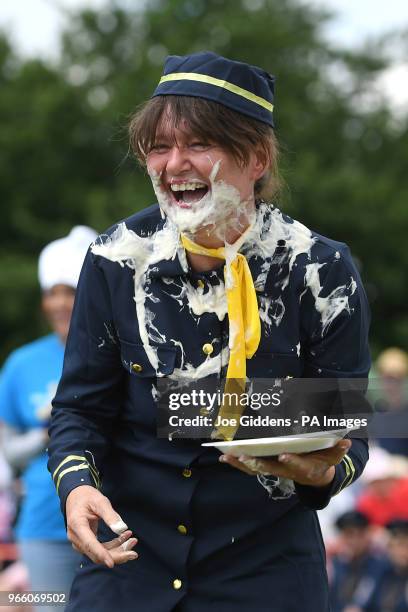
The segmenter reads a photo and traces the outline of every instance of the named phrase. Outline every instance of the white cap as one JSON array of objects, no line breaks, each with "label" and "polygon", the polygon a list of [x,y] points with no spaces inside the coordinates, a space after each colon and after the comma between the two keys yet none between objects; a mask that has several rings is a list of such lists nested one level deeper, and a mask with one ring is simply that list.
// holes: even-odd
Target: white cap
[{"label": "white cap", "polygon": [[42,290],[48,290],[56,285],[61,284],[76,288],[84,259],[89,246],[96,238],[98,234],[92,229],[86,226],[75,226],[66,237],[54,241],[48,244],[42,251],[39,258],[38,269],[38,274],[40,285]]},{"label": "white cap", "polygon": [[399,478],[406,477],[408,473],[408,462],[406,458],[398,455],[392,455],[384,449],[378,446],[370,446],[370,456],[363,473],[362,479],[365,483],[392,478]]}]

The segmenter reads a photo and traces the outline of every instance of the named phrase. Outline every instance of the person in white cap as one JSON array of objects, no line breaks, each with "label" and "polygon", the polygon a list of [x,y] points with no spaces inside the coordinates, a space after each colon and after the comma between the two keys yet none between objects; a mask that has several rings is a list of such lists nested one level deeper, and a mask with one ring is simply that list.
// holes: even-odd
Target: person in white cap
[{"label": "person in white cap", "polygon": [[[63,519],[60,512],[58,499],[47,469],[46,447],[48,442],[48,427],[52,400],[61,374],[65,343],[67,338],[76,289],[82,264],[88,247],[96,239],[96,232],[85,226],[77,226],[65,237],[54,241],[47,245],[40,254],[38,271],[42,297],[42,311],[51,329],[52,333],[15,350],[6,360],[0,377],[0,417],[2,421],[2,445],[7,460],[15,470],[22,473],[24,495],[15,530],[15,536],[18,543],[21,557],[28,569],[31,589],[37,591],[57,591],[68,593],[78,558],[67,540]],[[55,608],[48,606],[50,611]]]}]

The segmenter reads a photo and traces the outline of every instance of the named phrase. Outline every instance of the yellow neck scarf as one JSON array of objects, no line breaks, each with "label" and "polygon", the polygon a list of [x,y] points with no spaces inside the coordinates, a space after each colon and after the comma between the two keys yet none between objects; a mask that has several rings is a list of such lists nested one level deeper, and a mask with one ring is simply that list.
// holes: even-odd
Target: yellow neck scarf
[{"label": "yellow neck scarf", "polygon": [[[237,252],[230,265],[231,279],[227,277],[227,266],[224,267],[224,275],[226,286],[227,305],[229,321],[229,341],[230,355],[227,373],[227,384],[232,378],[242,393],[245,388],[246,374],[246,359],[250,359],[256,351],[260,342],[261,328],[256,293],[250,269],[244,255]],[[181,240],[185,249],[191,253],[209,256],[226,260],[225,247],[215,248],[208,248],[198,245],[182,235]],[[237,428],[226,427],[222,434],[219,428],[217,434],[230,440]],[[224,405],[223,405],[219,414],[222,416]],[[223,411],[227,414],[228,410]]]}]

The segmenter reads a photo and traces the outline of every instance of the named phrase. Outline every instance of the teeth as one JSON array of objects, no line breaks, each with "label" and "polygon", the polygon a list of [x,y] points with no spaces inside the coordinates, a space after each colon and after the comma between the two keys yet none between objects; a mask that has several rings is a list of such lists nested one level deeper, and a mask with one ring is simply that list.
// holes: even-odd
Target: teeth
[{"label": "teeth", "polygon": [[190,182],[192,183],[171,184],[171,187],[170,185],[172,191],[177,191],[194,190],[202,188],[206,188],[206,184],[199,182]]}]

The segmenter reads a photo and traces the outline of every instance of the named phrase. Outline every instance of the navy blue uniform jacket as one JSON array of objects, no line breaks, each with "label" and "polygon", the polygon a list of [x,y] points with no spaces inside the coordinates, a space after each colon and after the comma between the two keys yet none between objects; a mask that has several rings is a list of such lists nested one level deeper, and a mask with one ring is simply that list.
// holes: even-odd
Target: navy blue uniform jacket
[{"label": "navy blue uniform jacket", "polygon": [[[63,374],[54,403],[50,433],[49,464],[64,510],[66,497],[72,489],[83,484],[99,487],[139,540],[139,559],[112,569],[94,564],[85,556],[73,585],[68,611],[169,612],[174,609],[186,612],[205,612],[211,607],[216,612],[322,612],[328,609],[324,548],[315,510],[325,506],[331,497],[359,476],[368,457],[366,441],[355,439],[347,457],[337,466],[334,482],[324,489],[296,485],[288,494],[276,486],[265,487],[256,479],[218,461],[219,451],[202,447],[199,440],[159,440],[156,435],[155,377],[222,375],[228,362],[228,325],[222,271],[195,273],[189,267],[182,247],[173,250],[174,229],[162,220],[157,204],[136,214],[108,232],[88,254],[81,274],[66,351]],[[248,377],[366,377],[369,369],[367,300],[347,246],[316,234],[263,202],[257,207],[257,220],[241,248],[249,263],[258,297],[263,332],[257,353],[247,363]],[[108,528],[101,524],[99,537],[104,541],[114,537]]]}]

